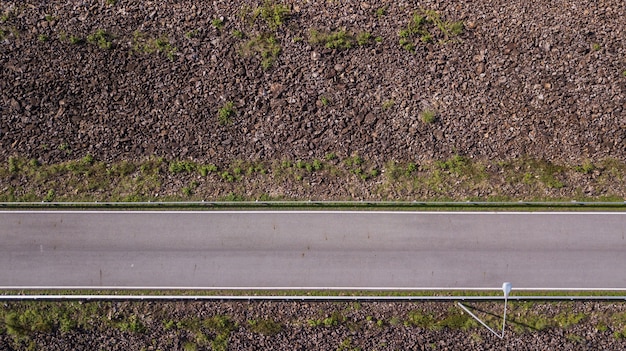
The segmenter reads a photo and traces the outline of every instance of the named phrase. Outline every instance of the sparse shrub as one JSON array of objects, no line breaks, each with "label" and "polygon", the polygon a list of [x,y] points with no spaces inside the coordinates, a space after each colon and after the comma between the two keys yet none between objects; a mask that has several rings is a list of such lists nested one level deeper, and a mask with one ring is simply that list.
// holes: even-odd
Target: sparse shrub
[{"label": "sparse shrub", "polygon": [[8,169],[10,173],[17,173],[19,169],[18,163],[18,159],[16,158],[11,156],[8,160]]},{"label": "sparse shrub", "polygon": [[242,31],[238,30],[233,30],[232,35],[237,38],[240,39],[242,39],[244,37],[244,33]]},{"label": "sparse shrub", "polygon": [[327,97],[323,96],[321,96],[320,99],[320,101],[323,106],[327,106],[328,105],[330,101]]},{"label": "sparse shrub", "polygon": [[45,202],[50,202],[54,199],[55,195],[55,191],[53,189],[49,189],[47,193],[43,200]]},{"label": "sparse shrub", "polygon": [[198,37],[199,31],[196,29],[192,30],[191,30],[185,33],[185,37],[189,39],[195,38],[197,35]]},{"label": "sparse shrub", "polygon": [[194,172],[196,170],[197,166],[196,164],[190,161],[172,161],[169,166],[169,171],[174,174],[185,172],[188,173]]},{"label": "sparse shrub", "polygon": [[273,65],[281,51],[281,47],[274,35],[269,33],[264,33],[250,39],[241,47],[241,51],[244,56],[249,56],[253,54],[259,55],[261,60],[261,65],[264,69],[268,69]]},{"label": "sparse shrub", "polygon": [[220,125],[227,125],[232,123],[233,119],[236,114],[236,112],[234,108],[234,102],[230,101],[226,103],[218,110],[218,120]]},{"label": "sparse shrub", "polygon": [[289,18],[290,14],[290,10],[288,6],[280,4],[278,4],[274,1],[270,0],[265,0],[264,4],[253,11],[253,17],[256,18],[260,16],[271,30],[275,30],[282,25]]},{"label": "sparse shrub", "polygon": [[216,172],[218,171],[218,167],[216,165],[212,164],[207,164],[209,165],[204,165],[200,167],[199,171],[202,176],[205,177],[210,173]]},{"label": "sparse shrub", "polygon": [[113,44],[111,40],[111,36],[107,32],[102,29],[98,29],[95,33],[89,35],[87,38],[88,43],[96,45],[100,48],[106,50],[111,49]]},{"label": "sparse shrub", "polygon": [[394,107],[395,101],[391,99],[389,100],[385,100],[387,101],[383,102],[382,107],[383,111],[390,109],[393,105]]},{"label": "sparse shrub", "polygon": [[385,16],[387,13],[388,6],[383,6],[385,7],[378,8],[376,11],[376,15],[379,17]]},{"label": "sparse shrub", "polygon": [[333,152],[329,153],[328,152],[325,156],[325,160],[329,161],[333,160],[337,158],[336,154]]},{"label": "sparse shrub", "polygon": [[408,164],[406,170],[406,175],[409,176],[418,169],[416,164],[411,162],[411,163]]},{"label": "sparse shrub", "polygon": [[127,331],[135,333],[142,333],[146,331],[146,328],[136,315],[132,315],[127,318],[127,319],[120,321],[116,323],[116,327],[120,329],[122,331]]},{"label": "sparse shrub", "polygon": [[217,29],[220,30],[224,27],[224,20],[221,18],[216,18],[211,21],[212,26]]},{"label": "sparse shrub", "polygon": [[429,124],[433,123],[436,119],[437,117],[437,113],[435,110],[431,109],[426,109],[420,113],[420,120],[424,123]]},{"label": "sparse shrub", "polygon": [[357,44],[361,46],[367,45],[369,43],[372,36],[370,33],[366,32],[362,32],[358,34],[356,38]]},{"label": "sparse shrub", "polygon": [[575,170],[582,173],[587,174],[589,174],[595,170],[595,166],[594,165],[590,160],[587,160],[583,162],[582,165],[575,167]]},{"label": "sparse shrub", "polygon": [[[415,52],[415,39],[419,39],[420,41],[425,43],[432,42],[436,36],[440,38],[440,43],[444,43],[461,34],[464,29],[464,25],[462,21],[456,22],[443,21],[439,13],[433,10],[422,10],[414,13],[408,25],[398,33],[399,38],[399,44],[405,49],[412,52]],[[438,29],[438,34],[434,29]]]},{"label": "sparse shrub", "polygon": [[345,30],[342,29],[337,31],[328,33],[322,33],[316,30],[311,30],[309,34],[309,42],[312,44],[318,44],[323,45],[327,48],[332,49],[345,50],[353,47],[355,40],[353,36]]},{"label": "sparse shrub", "polygon": [[177,48],[172,45],[169,40],[166,36],[162,36],[158,38],[146,38],[144,34],[136,30],[133,34],[133,52],[152,54],[150,53],[159,53],[163,54],[172,61],[175,59]]},{"label": "sparse shrub", "polygon": [[39,36],[38,34],[38,40],[41,42],[46,42],[50,39],[49,38],[48,36],[44,34],[40,34]]},{"label": "sparse shrub", "polygon": [[72,34],[69,38],[69,43],[73,45],[76,45],[82,43],[82,39],[80,37],[73,35]]}]

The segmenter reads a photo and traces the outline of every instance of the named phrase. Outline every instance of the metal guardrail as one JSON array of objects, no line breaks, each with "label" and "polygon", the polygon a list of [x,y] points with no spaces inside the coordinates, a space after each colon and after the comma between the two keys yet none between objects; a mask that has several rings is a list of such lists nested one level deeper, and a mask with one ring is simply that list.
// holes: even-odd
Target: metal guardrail
[{"label": "metal guardrail", "polygon": [[[403,302],[426,301],[467,301],[471,302],[490,301],[504,301],[504,296],[303,296],[245,295],[96,295],[47,295],[0,295],[0,301],[127,301],[278,301],[324,302],[322,301],[345,302]],[[626,301],[626,296],[509,296],[508,300],[523,301]]]},{"label": "metal guardrail", "polygon": [[551,208],[575,208],[579,207],[618,208],[626,208],[626,201],[616,202],[581,202],[577,201],[561,202],[529,202],[525,201],[513,202],[487,202],[477,201],[455,202],[394,201],[311,201],[198,201],[176,202],[65,202],[0,202],[0,208],[306,208],[358,208],[362,207],[377,208],[399,207],[404,208],[442,208],[449,207],[472,208]]}]

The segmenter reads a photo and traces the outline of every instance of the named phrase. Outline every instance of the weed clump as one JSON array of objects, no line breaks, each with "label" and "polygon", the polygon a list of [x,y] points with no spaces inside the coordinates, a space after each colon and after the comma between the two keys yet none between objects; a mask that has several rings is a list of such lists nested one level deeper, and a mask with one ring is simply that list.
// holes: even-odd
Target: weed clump
[{"label": "weed clump", "polygon": [[99,48],[107,50],[112,48],[113,44],[111,35],[102,29],[98,29],[95,33],[91,34],[87,37],[87,42],[94,45],[97,45]]},{"label": "weed clump", "polygon": [[241,51],[245,56],[249,56],[253,54],[258,54],[261,58],[261,66],[265,69],[269,69],[273,65],[281,51],[281,47],[273,34],[268,33],[264,33],[250,39],[242,46]]},{"label": "weed clump", "polygon": [[343,29],[330,32],[322,32],[314,29],[309,32],[309,43],[316,45],[322,45],[326,48],[330,49],[345,50],[358,46],[364,46],[370,44],[372,40],[372,34],[368,32],[361,32],[355,35]]},{"label": "weed clump", "polygon": [[462,21],[455,22],[443,21],[439,13],[433,10],[421,10],[414,13],[408,25],[398,33],[400,46],[409,52],[414,52],[418,38],[422,43],[431,43],[438,37],[440,43],[444,43],[461,34],[464,29],[464,25]]},{"label": "weed clump", "polygon": [[146,38],[145,34],[136,30],[133,34],[133,50],[134,52],[150,54],[155,52],[164,54],[166,57],[172,61],[175,59],[177,48],[172,45],[169,40],[166,36],[162,36],[157,38]]},{"label": "weed clump", "polygon": [[231,124],[233,119],[236,114],[236,112],[234,108],[234,102],[230,101],[223,105],[224,106],[218,110],[218,120],[220,125],[226,125]]},{"label": "weed clump", "polygon": [[421,121],[426,124],[430,124],[436,121],[437,117],[437,113],[435,110],[431,109],[427,109],[423,111],[422,111],[419,116]]}]

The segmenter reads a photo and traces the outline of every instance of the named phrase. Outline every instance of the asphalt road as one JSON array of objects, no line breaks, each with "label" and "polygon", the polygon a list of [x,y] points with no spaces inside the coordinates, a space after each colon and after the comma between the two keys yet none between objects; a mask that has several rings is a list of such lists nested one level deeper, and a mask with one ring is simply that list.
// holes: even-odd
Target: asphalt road
[{"label": "asphalt road", "polygon": [[2,211],[0,215],[0,287],[171,287],[220,288],[225,287],[350,288],[499,288],[504,281],[511,281],[515,288],[587,289],[596,288],[626,288],[626,213],[537,213],[314,212],[144,212]]}]

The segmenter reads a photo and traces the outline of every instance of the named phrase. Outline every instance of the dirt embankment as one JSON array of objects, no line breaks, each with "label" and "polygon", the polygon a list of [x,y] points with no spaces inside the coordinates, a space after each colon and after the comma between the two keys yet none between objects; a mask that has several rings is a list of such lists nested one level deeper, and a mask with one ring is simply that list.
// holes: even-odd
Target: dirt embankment
[{"label": "dirt embankment", "polygon": [[[174,1],[103,0],[97,1],[2,1],[0,11],[0,161],[14,154],[48,163],[90,154],[104,161],[141,158],[150,155],[224,163],[234,160],[312,159],[333,152],[344,158],[355,153],[376,161],[445,159],[454,154],[481,159],[512,159],[523,155],[567,162],[610,157],[624,160],[626,151],[626,14],[621,1],[544,1],[496,0],[453,3],[446,1],[284,1],[278,12],[259,1]],[[420,24],[414,21],[416,11],[426,17]],[[453,24],[461,20],[464,26],[459,34]]]}]

